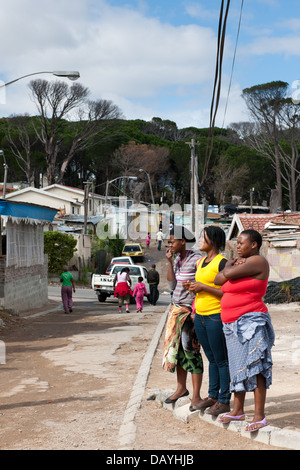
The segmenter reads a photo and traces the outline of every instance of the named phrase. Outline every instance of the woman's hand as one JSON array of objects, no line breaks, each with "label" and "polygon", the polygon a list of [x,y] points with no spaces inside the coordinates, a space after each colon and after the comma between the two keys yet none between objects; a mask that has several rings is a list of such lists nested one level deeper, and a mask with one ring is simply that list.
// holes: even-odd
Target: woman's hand
[{"label": "woman's hand", "polygon": [[204,284],[200,282],[190,282],[189,291],[195,294],[203,290]]},{"label": "woman's hand", "polygon": [[168,248],[166,252],[166,256],[167,260],[171,263],[173,260],[173,254],[171,250],[171,248]]},{"label": "woman's hand", "polygon": [[182,285],[185,290],[189,290],[190,289],[191,281],[187,280],[189,281],[183,281]]},{"label": "woman's hand", "polygon": [[245,264],[244,263],[246,262],[246,258],[239,257],[235,259],[233,265]]}]

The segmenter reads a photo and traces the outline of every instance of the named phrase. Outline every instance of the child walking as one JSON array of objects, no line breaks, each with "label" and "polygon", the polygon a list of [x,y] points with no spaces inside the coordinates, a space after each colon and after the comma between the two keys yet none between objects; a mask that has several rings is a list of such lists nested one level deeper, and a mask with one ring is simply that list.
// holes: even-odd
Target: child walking
[{"label": "child walking", "polygon": [[148,249],[150,246],[151,237],[149,231],[146,238],[146,245]]},{"label": "child walking", "polygon": [[137,312],[142,312],[143,308],[144,295],[147,295],[147,293],[145,285],[143,282],[143,277],[139,276],[141,277],[138,277],[138,282],[135,287],[133,292],[133,296],[137,297],[136,298]]}]

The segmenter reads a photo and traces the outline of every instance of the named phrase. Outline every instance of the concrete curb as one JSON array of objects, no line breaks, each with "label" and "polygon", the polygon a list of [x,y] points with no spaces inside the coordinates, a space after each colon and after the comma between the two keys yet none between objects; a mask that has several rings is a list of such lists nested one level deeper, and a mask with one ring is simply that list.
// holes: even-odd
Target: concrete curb
[{"label": "concrete curb", "polygon": [[145,355],[137,375],[130,398],[125,411],[122,424],[119,431],[119,442],[123,450],[133,450],[130,446],[134,443],[136,434],[136,426],[134,422],[137,411],[140,408],[152,362],[153,358],[166,322],[170,307],[169,305],[163,314],[154,334],[151,342]]},{"label": "concrete curb", "polygon": [[164,391],[154,390],[150,392],[152,398],[160,402],[162,407],[173,412],[174,417],[187,423],[194,419],[199,418],[209,423],[224,429],[236,432],[240,434],[243,437],[272,446],[294,450],[300,450],[300,432],[286,429],[283,429],[269,425],[255,432],[250,433],[245,431],[246,424],[245,421],[235,422],[225,424],[217,422],[217,417],[198,411],[192,412],[189,411],[190,401],[187,397],[181,398],[174,404],[165,404],[164,401],[170,394],[170,390]]}]

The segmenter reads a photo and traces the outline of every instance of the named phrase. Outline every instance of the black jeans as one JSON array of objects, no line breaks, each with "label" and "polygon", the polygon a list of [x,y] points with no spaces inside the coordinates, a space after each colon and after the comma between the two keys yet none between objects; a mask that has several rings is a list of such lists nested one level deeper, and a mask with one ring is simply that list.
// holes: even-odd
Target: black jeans
[{"label": "black jeans", "polygon": [[152,305],[155,305],[157,302],[159,296],[158,285],[156,284],[150,284],[150,296],[149,300]]}]

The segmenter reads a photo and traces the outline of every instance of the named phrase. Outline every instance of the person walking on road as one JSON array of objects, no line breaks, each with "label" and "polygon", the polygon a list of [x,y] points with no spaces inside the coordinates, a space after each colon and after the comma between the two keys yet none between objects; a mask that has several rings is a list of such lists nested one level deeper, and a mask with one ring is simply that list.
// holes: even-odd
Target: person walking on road
[{"label": "person walking on road", "polygon": [[146,238],[146,244],[147,248],[150,248],[150,244],[151,238],[149,231]]},{"label": "person walking on road", "polygon": [[147,279],[149,286],[150,290],[150,294],[149,298],[150,302],[151,305],[155,306],[159,297],[158,285],[160,280],[160,277],[155,264],[153,264],[147,275]]},{"label": "person walking on road", "polygon": [[116,274],[113,283],[114,293],[114,297],[118,297],[119,313],[122,313],[122,308],[125,301],[126,307],[126,312],[129,313],[130,296],[133,294],[131,288],[131,280],[129,274],[130,270],[128,267],[124,267],[120,272]]},{"label": "person walking on road", "polygon": [[163,229],[159,229],[159,231],[156,236],[158,244],[158,247],[157,248],[159,252],[161,249],[162,239],[163,241],[164,236],[162,230]]},{"label": "person walking on road", "polygon": [[136,297],[137,314],[139,312],[142,312],[143,308],[144,295],[148,296],[147,295],[147,293],[145,284],[143,282],[143,277],[141,276],[139,277],[138,278],[138,283],[134,286],[133,296]]},{"label": "person walking on road", "polygon": [[61,295],[65,314],[66,313],[67,314],[72,311],[73,304],[72,293],[72,289],[75,294],[75,285],[74,281],[73,276],[68,270],[68,269],[65,265],[63,268],[63,272],[60,277],[60,281],[62,284],[61,291]]}]

